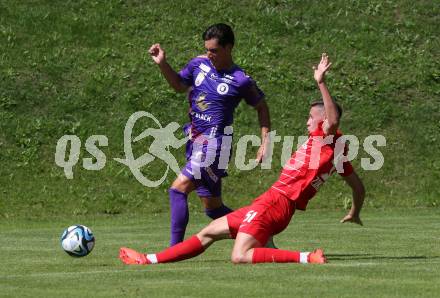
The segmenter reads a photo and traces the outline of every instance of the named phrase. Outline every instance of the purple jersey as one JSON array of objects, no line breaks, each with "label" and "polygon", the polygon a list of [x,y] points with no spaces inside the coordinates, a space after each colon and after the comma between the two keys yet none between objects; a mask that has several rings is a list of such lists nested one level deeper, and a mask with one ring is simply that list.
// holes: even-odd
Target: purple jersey
[{"label": "purple jersey", "polygon": [[250,105],[255,106],[264,97],[264,93],[259,89],[253,79],[245,74],[241,68],[235,65],[231,69],[224,71],[217,71],[210,61],[207,57],[198,57],[193,59],[179,72],[182,82],[186,85],[192,87],[189,96],[190,103],[191,135],[194,138],[201,134],[210,137],[217,137],[222,135],[225,127],[231,125],[233,121],[233,113],[242,98]]}]

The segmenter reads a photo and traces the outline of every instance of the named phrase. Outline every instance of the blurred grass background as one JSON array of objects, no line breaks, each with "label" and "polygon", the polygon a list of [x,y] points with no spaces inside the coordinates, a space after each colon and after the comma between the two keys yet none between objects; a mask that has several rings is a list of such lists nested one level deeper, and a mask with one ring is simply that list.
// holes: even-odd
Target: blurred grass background
[{"label": "blurred grass background", "polygon": [[[69,214],[107,214],[164,212],[168,210],[167,189],[176,176],[172,172],[159,188],[146,188],[138,182],[127,168],[112,159],[116,157],[123,158],[123,132],[127,119],[132,113],[142,110],[150,112],[164,125],[174,120],[183,125],[187,120],[187,103],[185,95],[174,93],[147,54],[150,45],[159,41],[166,51],[169,63],[177,70],[204,50],[201,34],[208,25],[224,21],[234,28],[236,36],[234,60],[255,79],[266,94],[272,117],[272,127],[281,136],[304,136],[309,103],[319,95],[312,77],[311,66],[318,61],[322,52],[327,52],[334,63],[327,81],[332,94],[342,105],[345,111],[341,126],[344,133],[356,135],[362,142],[367,135],[380,134],[386,136],[387,146],[378,148],[385,156],[385,165],[378,171],[364,171],[360,166],[360,159],[368,156],[361,146],[354,164],[365,183],[367,191],[366,207],[379,208],[425,206],[438,207],[440,203],[440,145],[440,58],[439,30],[440,6],[434,1],[225,1],[215,2],[185,1],[0,1],[0,216],[4,218],[47,216]],[[232,162],[223,189],[224,201],[234,208],[245,204],[268,188],[279,175],[281,148],[279,144],[275,149],[272,170],[239,171]],[[74,169],[74,179],[69,181],[54,160],[56,141],[65,134],[76,134],[82,141],[80,160]],[[351,192],[339,178],[333,177],[311,203],[310,208],[348,208]],[[102,171],[87,171],[82,168],[82,158],[90,157],[84,146],[86,139],[95,133],[108,136],[109,146],[101,148],[107,156],[107,164]],[[242,103],[236,111],[234,125],[235,141],[244,134],[260,134],[255,110]],[[144,168],[144,174],[152,179],[162,175],[165,166],[159,161],[155,161]],[[190,200],[191,210],[197,211],[202,207],[193,195]],[[148,149],[147,141],[136,147],[137,157]],[[172,151],[182,166],[184,161],[182,149]],[[257,151],[253,147],[246,156],[251,159]]]}]

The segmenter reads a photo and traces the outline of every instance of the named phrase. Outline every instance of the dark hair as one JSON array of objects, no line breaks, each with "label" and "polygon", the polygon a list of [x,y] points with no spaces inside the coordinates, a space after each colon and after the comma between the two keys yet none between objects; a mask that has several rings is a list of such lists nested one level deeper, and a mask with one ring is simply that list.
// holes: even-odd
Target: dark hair
[{"label": "dark hair", "polygon": [[224,47],[228,44],[234,45],[235,39],[234,34],[232,28],[228,25],[223,23],[220,23],[209,26],[202,35],[203,40],[206,41],[212,39],[216,39],[218,40],[218,44]]},{"label": "dark hair", "polygon": [[[313,101],[310,105],[310,107],[318,106],[324,108],[324,102],[321,100],[315,100],[317,101]],[[341,106],[336,102],[334,101],[335,104],[337,109],[338,115],[339,120],[342,116],[343,111]]]}]

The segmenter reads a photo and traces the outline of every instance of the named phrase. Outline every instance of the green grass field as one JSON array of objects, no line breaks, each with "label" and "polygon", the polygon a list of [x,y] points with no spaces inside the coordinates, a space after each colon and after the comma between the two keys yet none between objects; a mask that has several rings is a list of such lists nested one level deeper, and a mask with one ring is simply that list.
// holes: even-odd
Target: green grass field
[{"label": "green grass field", "polygon": [[[434,297],[440,294],[440,186],[440,59],[439,1],[424,0],[368,1],[346,0],[323,1],[277,0],[172,1],[106,0],[98,1],[0,0],[0,225],[0,296],[21,297],[77,296],[203,297],[294,297]],[[340,129],[363,140],[367,135],[379,134],[386,137],[387,145],[379,148],[386,161],[378,172],[360,169],[360,158],[369,157],[362,148],[353,163],[366,186],[366,199],[362,216],[366,226],[340,225],[339,220],[350,206],[351,193],[339,177],[331,178],[312,202],[306,214],[298,213],[290,227],[275,240],[280,247],[304,250],[323,247],[329,256],[329,264],[322,266],[275,264],[252,266],[234,266],[229,261],[230,242],[217,243],[202,256],[186,262],[148,267],[125,267],[116,258],[119,246],[130,246],[137,249],[160,250],[168,244],[168,188],[176,176],[171,173],[158,188],[147,188],[141,185],[127,168],[112,159],[124,157],[123,134],[128,117],[136,111],[149,111],[163,124],[175,121],[182,125],[188,121],[186,96],[172,91],[146,52],[151,44],[159,42],[165,48],[170,64],[178,70],[193,57],[204,52],[201,34],[206,27],[216,22],[226,22],[235,29],[234,60],[254,78],[265,93],[272,117],[272,127],[279,136],[304,136],[309,103],[318,96],[311,69],[325,50],[334,62],[327,81],[331,93],[345,109]],[[239,171],[231,162],[223,188],[224,201],[232,208],[238,208],[266,190],[279,176],[281,146],[275,146],[272,170]],[[97,238],[96,249],[85,259],[72,259],[59,247],[59,237],[64,228],[75,223],[90,225]],[[79,162],[73,169],[74,179],[68,180],[54,159],[57,140],[67,134],[77,135],[82,143]],[[110,144],[101,148],[107,158],[106,166],[100,171],[86,171],[81,159],[91,157],[84,147],[87,137],[97,134],[107,135]],[[256,112],[242,103],[236,110],[234,124],[234,143],[243,135],[259,133]],[[197,199],[191,194],[189,203],[192,214],[189,233],[195,232],[208,222]],[[164,171],[164,164],[156,160],[143,169],[145,175],[153,179]],[[135,148],[136,156],[146,152],[149,140]],[[171,150],[183,167],[183,148]],[[257,148],[250,148],[247,158],[254,157]]]},{"label": "green grass field", "polygon": [[[168,239],[167,218],[162,215],[136,216],[108,216],[38,220],[23,220],[2,221],[0,259],[3,269],[0,274],[0,296],[21,297],[26,296],[49,297],[115,297],[119,296],[160,297],[354,297],[435,297],[440,291],[440,223],[435,209],[420,209],[369,210],[364,213],[364,226],[338,223],[338,219],[343,216],[344,212],[317,211],[297,212],[287,230],[275,238],[281,248],[308,250],[318,247],[325,248],[330,263],[323,265],[275,264],[247,265],[233,265],[229,260],[232,241],[226,240],[215,244],[199,257],[179,263],[150,266],[125,266],[117,258],[119,246],[127,246],[153,253],[166,247]],[[79,222],[92,228],[96,237],[96,247],[89,256],[79,259],[73,258],[64,253],[59,246],[59,237],[63,229],[74,222]],[[194,213],[189,233],[194,233],[206,223],[205,215]]]}]

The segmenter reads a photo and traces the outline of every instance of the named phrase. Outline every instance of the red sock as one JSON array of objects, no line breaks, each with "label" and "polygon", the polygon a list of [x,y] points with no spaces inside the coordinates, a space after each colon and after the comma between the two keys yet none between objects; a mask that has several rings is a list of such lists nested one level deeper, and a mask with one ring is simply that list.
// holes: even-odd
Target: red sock
[{"label": "red sock", "polygon": [[200,254],[205,250],[197,236],[194,235],[190,238],[184,241],[173,246],[168,248],[161,252],[156,254],[157,262],[159,263],[174,262],[183,260],[194,257]]},{"label": "red sock", "polygon": [[291,262],[300,263],[300,251],[291,251],[269,248],[254,248],[253,252],[252,263],[266,263],[271,262],[282,263]]}]

